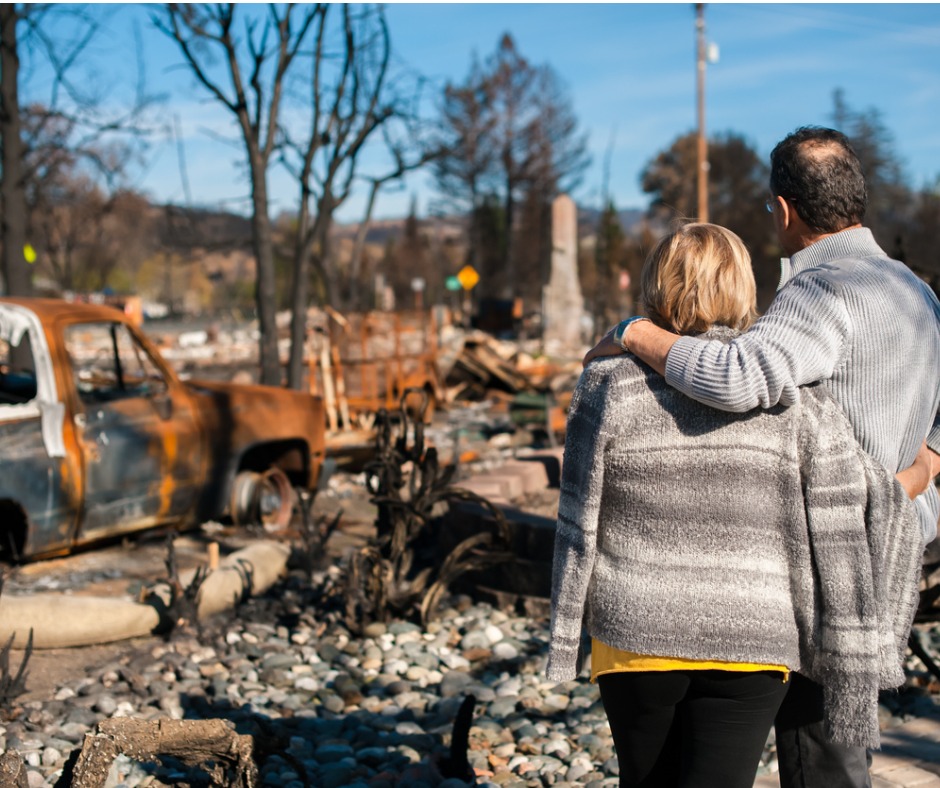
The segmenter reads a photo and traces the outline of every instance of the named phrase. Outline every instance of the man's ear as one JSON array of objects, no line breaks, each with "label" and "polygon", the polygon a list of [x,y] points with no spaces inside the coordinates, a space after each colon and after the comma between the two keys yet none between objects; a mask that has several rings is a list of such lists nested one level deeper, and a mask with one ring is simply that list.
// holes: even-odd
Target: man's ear
[{"label": "man's ear", "polygon": [[788,229],[792,224],[794,217],[792,208],[785,198],[781,196],[776,196],[775,214],[778,218],[782,229]]}]

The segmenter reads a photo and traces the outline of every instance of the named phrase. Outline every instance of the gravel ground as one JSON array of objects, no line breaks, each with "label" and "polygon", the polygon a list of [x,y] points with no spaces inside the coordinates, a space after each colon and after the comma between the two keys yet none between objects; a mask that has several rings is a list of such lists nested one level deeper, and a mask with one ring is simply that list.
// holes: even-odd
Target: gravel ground
[{"label": "gravel ground", "polygon": [[[56,682],[43,697],[32,694],[0,720],[0,750],[16,749],[27,761],[30,787],[68,785],[66,762],[100,720],[109,718],[168,719],[226,719],[239,733],[251,733],[266,744],[259,760],[263,786],[373,788],[440,786],[450,788],[471,783],[446,775],[456,711],[468,694],[476,698],[467,756],[478,786],[617,786],[618,763],[597,688],[584,678],[559,684],[544,679],[549,623],[460,596],[448,598],[440,617],[424,630],[407,621],[371,625],[357,638],[343,624],[340,570],[335,564],[315,574],[311,582],[297,569],[265,595],[247,601],[234,613],[206,623],[201,633],[184,629],[167,640],[147,640]],[[913,656],[907,661],[908,684],[901,692],[884,694],[881,709],[882,727],[889,728],[936,709],[940,685]],[[208,786],[207,775],[166,758],[160,764],[144,764],[122,756],[116,760],[107,783],[109,788],[141,786]],[[360,497],[358,479],[339,475],[331,484],[332,504],[348,505]],[[551,516],[557,501],[557,490],[534,495],[524,507]],[[940,625],[917,625],[922,642],[935,656],[940,649]],[[776,770],[772,734],[758,773]]]},{"label": "gravel ground", "polygon": [[[169,641],[155,641],[139,651],[60,684],[51,699],[27,701],[12,718],[0,723],[0,749],[15,749],[26,758],[30,787],[62,785],[64,761],[101,719],[128,716],[143,719],[227,719],[240,733],[252,732],[277,743],[260,765],[263,785],[291,787],[459,786],[468,783],[442,775],[439,764],[448,755],[455,714],[466,694],[478,699],[469,738],[469,761],[479,785],[524,786],[617,786],[617,761],[596,686],[585,680],[558,684],[544,679],[548,622],[524,618],[463,597],[451,598],[441,618],[422,630],[412,623],[373,624],[357,639],[343,625],[337,603],[322,596],[339,574],[335,567],[314,578],[314,592],[298,572],[266,595],[246,603],[235,617],[213,622],[213,632],[179,634]],[[174,763],[141,764],[121,756],[113,766],[108,786],[206,785],[205,776]],[[921,665],[911,658],[909,688],[886,697],[882,707],[883,726],[891,727],[936,705]],[[772,739],[764,753],[761,772],[775,769]],[[940,631],[936,626],[921,628],[928,641],[940,644]]]}]

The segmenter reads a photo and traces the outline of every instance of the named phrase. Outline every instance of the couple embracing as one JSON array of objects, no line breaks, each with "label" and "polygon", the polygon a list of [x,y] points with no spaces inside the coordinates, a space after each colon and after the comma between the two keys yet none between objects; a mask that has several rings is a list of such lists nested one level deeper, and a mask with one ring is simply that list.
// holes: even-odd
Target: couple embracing
[{"label": "couple embracing", "polygon": [[555,547],[549,678],[575,679],[583,630],[592,638],[592,667],[610,723],[624,786],[751,787],[770,726],[775,725],[782,788],[870,787],[869,749],[878,746],[877,692],[903,683],[901,663],[916,602],[922,548],[935,537],[940,504],[932,479],[940,468],[940,303],[924,282],[885,254],[862,223],[868,198],[859,160],[844,134],[810,126],[786,137],[772,152],[769,211],[786,258],[777,295],[765,315],[756,320],[754,280],[747,251],[736,234],[712,224],[689,224],[666,236],[649,255],[642,276],[642,298],[648,317],[625,319],[588,353],[569,414]]}]

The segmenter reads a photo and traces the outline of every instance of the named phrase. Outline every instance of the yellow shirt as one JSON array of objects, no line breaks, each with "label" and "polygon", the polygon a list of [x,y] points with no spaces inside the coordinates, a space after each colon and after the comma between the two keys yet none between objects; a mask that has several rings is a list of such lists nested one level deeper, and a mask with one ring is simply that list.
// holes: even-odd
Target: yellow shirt
[{"label": "yellow shirt", "polygon": [[786,666],[688,659],[645,655],[619,650],[607,645],[596,639],[592,639],[592,654],[591,658],[592,672],[591,681],[596,681],[597,677],[606,673],[621,672],[691,670],[717,670],[751,672],[772,670],[781,671],[784,683],[789,679],[789,670]]}]

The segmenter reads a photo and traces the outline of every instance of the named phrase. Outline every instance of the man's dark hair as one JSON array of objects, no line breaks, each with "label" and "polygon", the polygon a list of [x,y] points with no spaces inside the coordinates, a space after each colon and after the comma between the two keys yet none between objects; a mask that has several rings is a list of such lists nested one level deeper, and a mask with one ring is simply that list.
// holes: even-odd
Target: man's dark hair
[{"label": "man's dark hair", "polygon": [[798,214],[811,230],[822,233],[833,233],[862,222],[867,206],[867,189],[859,160],[848,138],[839,131],[816,126],[800,127],[776,145],[771,154],[770,189],[775,196],[781,196],[792,202]]}]

